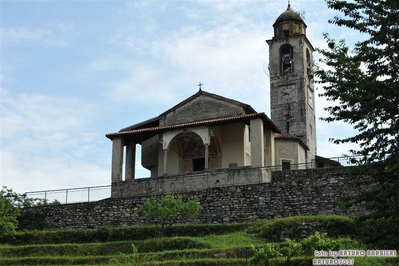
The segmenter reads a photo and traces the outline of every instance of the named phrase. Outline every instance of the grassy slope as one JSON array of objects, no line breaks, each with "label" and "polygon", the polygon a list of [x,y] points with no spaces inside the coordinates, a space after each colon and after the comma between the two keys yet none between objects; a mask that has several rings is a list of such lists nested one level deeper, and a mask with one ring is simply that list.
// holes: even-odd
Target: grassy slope
[{"label": "grassy slope", "polygon": [[[4,244],[0,246],[0,265],[105,265],[114,257],[121,256],[120,252],[131,255],[132,251],[131,243],[136,246],[140,254],[152,255],[155,259],[149,265],[247,265],[247,258],[252,255],[250,245],[261,246],[270,241],[265,236],[269,231],[278,234],[285,228],[291,232],[295,224],[300,224],[304,221],[323,221],[331,226],[331,230],[338,230],[333,226],[342,226],[345,221],[350,222],[347,217],[327,216],[317,216],[315,217],[294,217],[249,223],[234,227],[236,231],[232,231],[230,225],[222,225],[212,229],[208,229],[209,234],[205,235],[199,229],[195,234],[196,227],[185,226],[181,228],[175,228],[175,237],[155,238],[149,237],[145,239],[139,232],[147,233],[142,227],[136,231],[138,241],[131,231],[127,231],[123,234],[119,232],[115,233],[112,229],[101,229],[101,238],[112,239],[112,241],[94,241],[88,230],[77,230],[67,233],[61,231],[51,232],[40,232],[40,237],[36,237],[39,243],[33,243],[35,238],[29,238],[29,245],[23,245],[16,239],[13,244]],[[387,265],[386,260],[381,258],[355,258],[356,265]],[[366,249],[355,241],[348,241],[341,246],[347,249]],[[54,235],[61,234],[60,244],[45,244],[47,236],[50,243],[54,241]],[[78,243],[69,240],[78,240],[84,242],[84,237],[89,235],[90,243]],[[115,241],[118,235],[125,237],[130,232],[128,236],[130,240]],[[298,263],[295,265],[311,265],[311,257],[302,264]],[[24,239],[23,233],[16,238]],[[273,261],[270,265],[281,265]],[[190,237],[184,236],[186,234],[191,235]]]}]

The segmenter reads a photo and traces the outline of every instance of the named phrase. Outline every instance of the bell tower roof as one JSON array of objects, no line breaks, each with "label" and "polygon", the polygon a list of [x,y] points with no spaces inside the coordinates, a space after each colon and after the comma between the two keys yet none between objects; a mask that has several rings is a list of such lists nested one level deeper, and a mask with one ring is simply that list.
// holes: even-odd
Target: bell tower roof
[{"label": "bell tower roof", "polygon": [[290,36],[301,35],[306,35],[306,30],[307,26],[302,18],[300,14],[292,9],[290,4],[288,4],[287,10],[280,14],[280,16],[278,17],[273,25],[274,31],[274,38],[286,38]]},{"label": "bell tower roof", "polygon": [[291,9],[291,5],[289,3],[286,11],[285,11],[278,17],[273,25],[274,26],[279,23],[286,21],[295,21],[300,22],[305,24],[299,13],[298,13]]}]

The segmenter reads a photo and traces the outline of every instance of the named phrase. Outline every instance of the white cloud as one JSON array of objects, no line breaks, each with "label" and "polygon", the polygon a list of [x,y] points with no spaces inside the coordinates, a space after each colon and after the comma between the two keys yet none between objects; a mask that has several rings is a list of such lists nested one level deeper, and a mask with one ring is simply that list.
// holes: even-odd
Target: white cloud
[{"label": "white cloud", "polygon": [[16,28],[3,28],[1,29],[1,33],[3,41],[14,43],[12,42],[36,41],[40,40],[43,38],[51,35],[51,31],[47,29],[34,29],[26,27],[20,27]]},{"label": "white cloud", "polygon": [[[137,61],[134,65],[125,66],[129,58],[123,60],[103,59],[91,65],[105,68],[109,67],[125,71],[125,78],[115,82],[109,94],[116,102],[148,103],[157,100],[174,104],[172,100],[182,90],[196,92],[196,84],[200,81],[205,84],[204,89],[214,93],[219,93],[227,97],[235,98],[239,96],[241,101],[258,99],[257,93],[267,94],[268,77],[264,74],[263,65],[268,56],[265,39],[272,36],[272,28],[262,31],[268,26],[254,23],[250,20],[245,20],[241,13],[232,15],[228,12],[215,17],[214,21],[206,22],[201,26],[188,26],[184,25],[166,33],[156,31],[153,36],[143,35],[137,36],[120,29],[113,33],[111,39],[120,45],[130,48],[131,52],[146,55],[146,62]],[[217,26],[219,20],[223,20],[228,17],[231,21]],[[154,35],[160,37],[154,39]],[[260,111],[265,111],[265,107]]]},{"label": "white cloud", "polygon": [[8,28],[4,27],[1,28],[1,40],[2,44],[11,45],[19,44],[30,45],[34,44],[41,45],[45,47],[68,47],[70,44],[66,37],[66,34],[73,29],[72,24],[69,24],[55,21],[45,28],[19,27]]},{"label": "white cloud", "polygon": [[20,193],[27,191],[58,188],[107,184],[109,172],[108,166],[103,170],[103,156],[108,156],[98,145],[97,138],[103,138],[103,134],[99,135],[95,131],[92,124],[95,117],[96,106],[72,97],[57,97],[40,94],[19,94],[15,95],[2,88],[1,121],[1,166],[2,185],[10,188],[17,187],[22,191],[16,191]]}]

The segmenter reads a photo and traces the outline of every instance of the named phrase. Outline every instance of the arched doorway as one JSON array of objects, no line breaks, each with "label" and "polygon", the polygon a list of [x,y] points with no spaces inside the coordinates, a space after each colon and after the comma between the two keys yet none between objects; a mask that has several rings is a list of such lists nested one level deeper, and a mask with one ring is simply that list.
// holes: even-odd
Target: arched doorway
[{"label": "arched doorway", "polygon": [[[193,132],[184,132],[179,134],[175,137],[171,143],[171,147],[177,147],[176,152],[178,153],[179,161],[179,172],[183,173],[201,171],[205,170],[205,152],[206,148],[200,136]],[[220,147],[216,138],[213,135],[210,140],[208,161],[209,169],[218,169],[221,154]]]}]

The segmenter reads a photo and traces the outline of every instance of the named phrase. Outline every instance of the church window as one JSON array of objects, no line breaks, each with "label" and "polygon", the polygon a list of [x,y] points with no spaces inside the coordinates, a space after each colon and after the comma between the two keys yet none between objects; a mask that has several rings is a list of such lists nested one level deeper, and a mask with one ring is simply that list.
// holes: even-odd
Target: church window
[{"label": "church window", "polygon": [[292,72],[293,70],[293,57],[292,46],[288,45],[283,45],[280,50],[281,60],[281,72],[284,73]]}]

